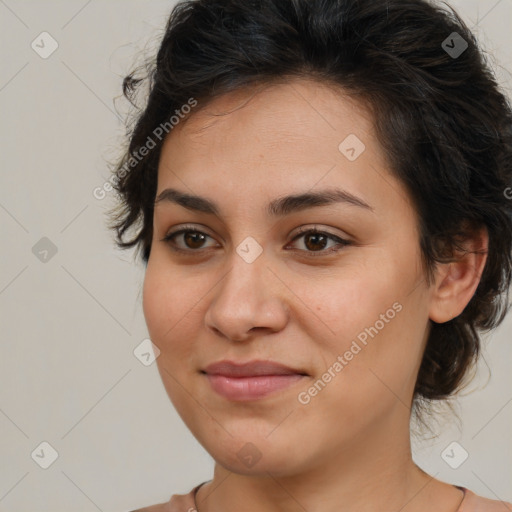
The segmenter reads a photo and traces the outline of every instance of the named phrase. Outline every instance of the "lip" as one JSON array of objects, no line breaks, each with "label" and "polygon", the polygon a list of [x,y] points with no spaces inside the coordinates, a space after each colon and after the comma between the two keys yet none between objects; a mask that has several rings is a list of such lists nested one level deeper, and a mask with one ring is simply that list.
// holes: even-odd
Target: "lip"
[{"label": "lip", "polygon": [[294,369],[283,364],[267,360],[254,360],[243,363],[239,363],[227,360],[223,360],[209,365],[203,371],[210,375],[221,375],[229,377],[250,377],[270,375],[297,375],[295,374],[307,375],[302,369]]},{"label": "lip", "polygon": [[257,400],[287,388],[304,378],[307,374],[302,369],[295,369],[282,364],[271,361],[255,360],[244,363],[237,363],[230,361],[221,361],[207,366],[202,372],[207,378],[213,390],[229,400],[240,401]]}]

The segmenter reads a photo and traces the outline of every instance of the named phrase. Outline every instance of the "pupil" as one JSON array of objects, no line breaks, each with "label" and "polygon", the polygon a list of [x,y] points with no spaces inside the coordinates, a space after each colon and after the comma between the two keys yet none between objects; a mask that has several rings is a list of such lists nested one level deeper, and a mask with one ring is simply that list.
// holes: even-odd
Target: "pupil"
[{"label": "pupil", "polygon": [[[185,234],[185,243],[191,248],[199,248],[202,242],[204,242],[204,236],[199,233],[189,232]],[[194,245],[194,243],[198,241],[199,238],[199,245]],[[189,242],[191,242],[191,246],[190,244]]]},{"label": "pupil", "polygon": [[[320,243],[321,247],[317,247],[317,249],[323,249],[325,246],[325,241],[326,237],[324,235],[320,234],[311,234],[306,237],[306,246],[310,249],[314,250],[315,249],[315,245],[318,245],[318,239],[323,239],[324,243]],[[310,247],[311,243],[309,245],[307,241],[312,239],[317,241],[315,242],[314,240],[313,245],[313,247]]]}]

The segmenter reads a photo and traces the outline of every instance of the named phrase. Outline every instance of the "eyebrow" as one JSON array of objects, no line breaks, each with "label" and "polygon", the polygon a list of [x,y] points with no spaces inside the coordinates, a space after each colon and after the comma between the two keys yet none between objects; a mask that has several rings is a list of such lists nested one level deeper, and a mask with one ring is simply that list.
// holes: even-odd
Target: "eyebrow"
[{"label": "eyebrow", "polygon": [[[272,217],[279,217],[314,207],[329,205],[337,203],[344,203],[359,207],[373,212],[374,210],[370,205],[360,198],[347,191],[340,189],[326,189],[315,192],[309,192],[281,197],[270,202],[267,207],[267,214]],[[216,203],[206,198],[200,196],[188,194],[172,188],[167,188],[160,193],[156,199],[154,205],[156,206],[162,203],[174,203],[193,211],[220,216],[220,210]]]}]

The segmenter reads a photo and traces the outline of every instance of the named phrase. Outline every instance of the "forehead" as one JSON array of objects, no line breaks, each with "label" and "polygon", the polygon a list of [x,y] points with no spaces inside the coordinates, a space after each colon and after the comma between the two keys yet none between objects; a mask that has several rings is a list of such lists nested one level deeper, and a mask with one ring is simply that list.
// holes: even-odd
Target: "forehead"
[{"label": "forehead", "polygon": [[[235,215],[260,211],[262,201],[266,203],[277,196],[302,193],[314,189],[335,187],[344,189],[374,205],[382,212],[390,206],[385,204],[382,191],[389,186],[412,208],[403,187],[391,174],[384,152],[375,135],[372,117],[365,105],[344,93],[341,89],[311,80],[297,80],[292,82],[252,87],[226,94],[212,100],[203,107],[197,106],[186,120],[177,124],[164,141],[158,171],[157,197],[165,188],[173,188],[193,194],[213,197],[237,206]],[[351,145],[357,150],[356,158],[348,158],[346,150]]]},{"label": "forehead", "polygon": [[[244,222],[267,218],[269,209],[280,198],[325,190],[343,190],[367,203],[375,213],[383,232],[399,224],[407,224],[405,231],[414,231],[417,217],[414,205],[405,187],[392,173],[383,150],[375,135],[372,118],[365,106],[337,89],[312,81],[299,81],[257,89],[246,89],[215,98],[203,108],[199,108],[182,123],[177,124],[164,141],[158,171],[157,197],[171,189],[205,199],[219,206],[220,218],[241,229]],[[351,208],[353,223],[358,223],[364,210]],[[355,158],[347,158],[347,144],[360,151]],[[340,212],[340,207],[330,212],[335,216]]]},{"label": "forehead", "polygon": [[[361,132],[373,132],[373,122],[369,111],[362,102],[349,95],[339,87],[312,80],[297,79],[285,83],[253,85],[209,100],[204,106],[195,107],[185,121],[177,124],[169,135],[168,140],[180,136],[199,143],[204,143],[205,139],[213,140],[217,136],[220,140],[224,132],[229,131],[233,132],[243,128],[245,132],[261,130],[258,139],[262,141],[282,133],[306,137],[323,136],[328,134],[337,138],[343,136],[350,129]],[[315,133],[310,132],[314,127]]]},{"label": "forehead", "polygon": [[311,80],[298,79],[287,83],[255,85],[212,99],[204,106],[195,107],[185,120],[177,124],[167,136],[162,149],[162,159],[172,163],[174,168],[202,167],[207,159],[209,170],[218,164],[225,166],[235,165],[252,166],[265,162],[268,168],[272,163],[280,166],[303,165],[308,167],[319,162],[319,156],[326,162],[340,160],[340,144],[349,137],[357,137],[376,161],[382,165],[386,164],[383,152],[375,137],[372,117],[363,103],[346,94],[341,88]]}]

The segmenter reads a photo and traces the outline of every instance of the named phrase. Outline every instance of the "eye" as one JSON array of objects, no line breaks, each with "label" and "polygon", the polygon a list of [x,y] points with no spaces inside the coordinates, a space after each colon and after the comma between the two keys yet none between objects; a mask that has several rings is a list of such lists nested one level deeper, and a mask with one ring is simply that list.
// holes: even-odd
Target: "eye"
[{"label": "eye", "polygon": [[[301,252],[309,253],[308,256],[324,256],[328,254],[340,251],[343,247],[351,244],[351,242],[332,234],[313,228],[302,228],[292,241],[293,242],[303,237],[306,249],[300,249]],[[168,233],[161,241],[168,243],[173,251],[184,253],[199,253],[201,249],[205,249],[204,244],[207,239],[212,237],[201,231],[189,226],[186,226],[173,232]],[[177,244],[176,239],[181,239],[186,248],[181,247]],[[326,248],[328,241],[335,242],[334,247]]]},{"label": "eye", "polygon": [[[309,256],[317,257],[340,251],[345,246],[350,245],[351,242],[347,240],[326,232],[318,230],[317,228],[302,228],[292,241],[294,242],[303,237],[306,250]],[[325,249],[327,242],[330,241],[335,242],[336,244],[327,249]]]},{"label": "eye", "polygon": [[[205,239],[211,237],[203,232],[189,226],[185,226],[178,230],[169,233],[161,240],[169,244],[172,250],[185,253],[198,252],[198,249],[202,249]],[[185,244],[185,249],[176,246],[176,242],[175,239],[180,237]]]}]

